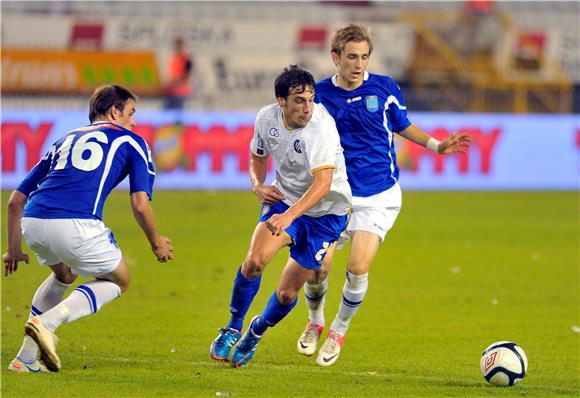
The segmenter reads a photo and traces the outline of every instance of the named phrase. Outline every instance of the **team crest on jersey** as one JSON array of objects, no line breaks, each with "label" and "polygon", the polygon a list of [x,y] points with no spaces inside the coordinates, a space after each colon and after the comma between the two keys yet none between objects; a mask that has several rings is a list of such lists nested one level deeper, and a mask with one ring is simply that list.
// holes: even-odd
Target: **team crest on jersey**
[{"label": "team crest on jersey", "polygon": [[370,112],[374,112],[378,111],[378,97],[375,95],[370,95],[372,96],[367,96],[365,99],[367,110]]},{"label": "team crest on jersey", "polygon": [[295,140],[293,145],[294,149],[297,153],[302,153],[301,144],[299,139]]},{"label": "team crest on jersey", "polygon": [[262,209],[262,216],[266,216],[264,215],[268,214],[269,210],[270,210],[270,206],[268,205],[264,205]]}]

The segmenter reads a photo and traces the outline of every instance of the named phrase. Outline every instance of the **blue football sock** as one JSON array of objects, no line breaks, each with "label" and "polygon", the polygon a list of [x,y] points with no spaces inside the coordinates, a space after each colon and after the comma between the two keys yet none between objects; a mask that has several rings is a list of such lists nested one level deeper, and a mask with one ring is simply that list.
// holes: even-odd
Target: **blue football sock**
[{"label": "blue football sock", "polygon": [[228,327],[241,331],[243,326],[244,319],[250,305],[259,289],[261,280],[261,275],[253,279],[249,279],[244,276],[241,271],[241,266],[239,266],[232,290],[230,305],[231,318],[227,326]]},{"label": "blue football sock", "polygon": [[261,336],[266,331],[268,327],[273,327],[280,321],[296,306],[298,298],[296,297],[294,301],[287,305],[281,304],[278,299],[275,290],[268,302],[266,307],[260,316],[252,325],[252,330],[256,335]]}]

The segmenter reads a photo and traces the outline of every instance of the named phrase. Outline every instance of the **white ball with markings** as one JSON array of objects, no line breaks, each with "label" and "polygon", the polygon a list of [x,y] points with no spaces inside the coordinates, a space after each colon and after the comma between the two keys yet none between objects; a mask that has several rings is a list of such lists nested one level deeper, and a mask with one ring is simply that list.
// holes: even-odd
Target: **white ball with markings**
[{"label": "white ball with markings", "polygon": [[488,346],[484,351],[480,360],[480,365],[483,376],[490,384],[498,386],[513,386],[522,380],[526,375],[528,368],[528,361],[524,350],[515,343],[507,341],[498,341]]}]

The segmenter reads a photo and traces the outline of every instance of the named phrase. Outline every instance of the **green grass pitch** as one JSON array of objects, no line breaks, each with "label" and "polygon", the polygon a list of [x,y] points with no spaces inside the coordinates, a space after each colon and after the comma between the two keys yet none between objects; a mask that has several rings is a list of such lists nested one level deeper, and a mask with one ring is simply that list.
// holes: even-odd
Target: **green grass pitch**
[{"label": "green grass pitch", "polygon": [[[161,232],[173,238],[176,260],[167,264],[157,264],[131,214],[127,192],[112,193],[104,211],[105,223],[114,230],[134,277],[129,292],[94,315],[59,328],[62,373],[31,375],[12,374],[5,370],[20,346],[32,296],[49,271],[38,266],[35,258],[10,277],[2,279],[1,393],[3,397],[209,397],[222,396],[241,397],[516,397],[578,396],[579,388],[579,324],[579,204],[577,192],[516,193],[502,192],[404,192],[403,210],[372,266],[369,292],[350,329],[339,361],[329,369],[316,366],[314,357],[301,357],[295,350],[296,341],[306,323],[307,313],[302,295],[295,310],[276,327],[268,331],[253,360],[243,368],[233,369],[209,359],[208,347],[228,317],[228,306],[235,270],[244,258],[259,209],[256,199],[249,192],[157,192],[153,203]],[[523,347],[529,359],[528,377],[514,388],[490,387],[480,375],[479,358],[485,346],[498,340],[513,340]],[[261,311],[277,282],[288,251],[284,249],[266,269],[260,290],[247,318]],[[337,253],[325,309],[328,326],[336,312],[344,278],[345,251]],[[2,192],[2,252],[6,241],[4,212],[9,192]]]}]

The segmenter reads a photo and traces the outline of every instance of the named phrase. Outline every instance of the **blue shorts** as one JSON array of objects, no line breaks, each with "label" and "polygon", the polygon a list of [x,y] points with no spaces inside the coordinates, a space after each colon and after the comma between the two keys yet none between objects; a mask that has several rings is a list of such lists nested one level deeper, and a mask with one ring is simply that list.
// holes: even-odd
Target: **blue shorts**
[{"label": "blue shorts", "polygon": [[[285,230],[290,236],[293,242],[290,246],[290,256],[302,266],[307,269],[319,269],[329,247],[337,240],[347,224],[347,215],[341,216],[330,214],[316,218],[303,215],[294,220],[290,226]],[[290,207],[281,201],[271,205],[263,205],[259,222],[266,222],[272,215],[283,213]]]}]

